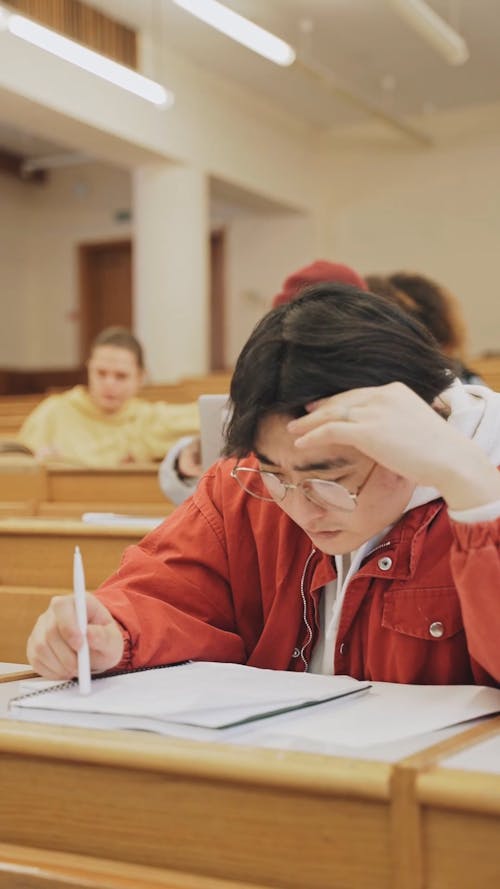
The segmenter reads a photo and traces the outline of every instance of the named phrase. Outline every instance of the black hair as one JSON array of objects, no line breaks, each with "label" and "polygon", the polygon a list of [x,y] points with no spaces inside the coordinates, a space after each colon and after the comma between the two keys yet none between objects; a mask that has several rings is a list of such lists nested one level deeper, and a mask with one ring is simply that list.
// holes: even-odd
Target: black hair
[{"label": "black hair", "polygon": [[96,336],[91,345],[90,352],[90,356],[94,352],[95,348],[101,346],[112,346],[124,349],[132,353],[135,357],[140,370],[144,370],[144,358],[142,346],[138,340],[127,328],[118,326],[112,326],[104,329]]},{"label": "black hair", "polygon": [[271,413],[302,416],[308,402],[356,388],[382,385],[397,381],[404,383],[429,404],[451,383],[452,375],[446,358],[427,329],[415,319],[383,297],[346,285],[326,283],[307,288],[300,297],[267,313],[254,329],[238,358],[231,384],[231,417],[226,430],[225,455],[242,457],[252,451],[260,419]]}]

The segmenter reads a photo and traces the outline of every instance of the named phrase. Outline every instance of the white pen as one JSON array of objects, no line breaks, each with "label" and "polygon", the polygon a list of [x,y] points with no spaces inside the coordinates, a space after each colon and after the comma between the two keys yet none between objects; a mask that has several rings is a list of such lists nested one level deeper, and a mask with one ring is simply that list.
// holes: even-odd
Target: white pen
[{"label": "white pen", "polygon": [[89,647],[87,637],[87,614],[85,580],[82,558],[79,547],[77,545],[74,552],[73,569],[73,585],[75,609],[77,618],[78,626],[84,638],[80,648],[77,653],[78,659],[78,683],[80,693],[86,695],[90,693],[91,689],[91,677]]}]

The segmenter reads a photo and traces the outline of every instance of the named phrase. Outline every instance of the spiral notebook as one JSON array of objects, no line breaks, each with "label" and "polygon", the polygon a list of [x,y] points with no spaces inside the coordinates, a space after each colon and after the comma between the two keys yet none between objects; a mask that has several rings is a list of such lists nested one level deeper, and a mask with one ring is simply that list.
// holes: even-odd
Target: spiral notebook
[{"label": "spiral notebook", "polygon": [[346,676],[328,676],[261,669],[235,664],[204,662],[190,662],[179,665],[161,667],[94,678],[90,695],[80,695],[76,680],[16,697],[9,703],[9,718],[97,728],[141,729],[167,734],[173,733],[182,734],[182,726],[189,737],[213,737],[213,733],[289,711],[308,707],[368,689],[371,685]]}]

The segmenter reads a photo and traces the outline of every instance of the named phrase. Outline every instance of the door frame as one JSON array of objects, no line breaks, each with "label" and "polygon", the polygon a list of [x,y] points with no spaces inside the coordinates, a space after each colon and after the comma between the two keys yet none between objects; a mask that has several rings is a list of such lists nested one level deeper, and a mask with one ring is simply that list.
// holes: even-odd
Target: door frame
[{"label": "door frame", "polygon": [[226,370],[226,305],[225,282],[225,254],[226,248],[225,229],[217,228],[210,231],[210,288],[209,299],[210,303],[209,324],[209,371]]},{"label": "door frame", "polygon": [[90,262],[89,257],[100,250],[105,250],[111,247],[130,247],[131,257],[133,253],[133,237],[123,237],[118,239],[103,239],[96,241],[85,242],[78,245],[78,281],[79,303],[78,315],[79,321],[79,348],[81,364],[86,364],[90,345],[89,329],[90,325],[90,312],[89,307],[91,299],[90,280]]}]

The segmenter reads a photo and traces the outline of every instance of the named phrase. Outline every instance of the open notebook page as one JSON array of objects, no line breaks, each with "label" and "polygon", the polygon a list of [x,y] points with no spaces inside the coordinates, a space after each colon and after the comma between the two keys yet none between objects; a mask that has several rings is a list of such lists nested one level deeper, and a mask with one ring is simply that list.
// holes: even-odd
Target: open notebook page
[{"label": "open notebook page", "polygon": [[92,724],[115,728],[118,716],[120,727],[144,728],[161,731],[163,722],[213,729],[219,729],[345,696],[369,688],[369,683],[342,676],[326,676],[260,669],[234,664],[195,662],[176,666],[159,668],[94,679],[89,696],[80,695],[76,681],[15,698],[10,705],[10,715],[17,718],[58,721],[48,715],[64,714],[64,723],[82,724],[79,716],[92,716]]}]

